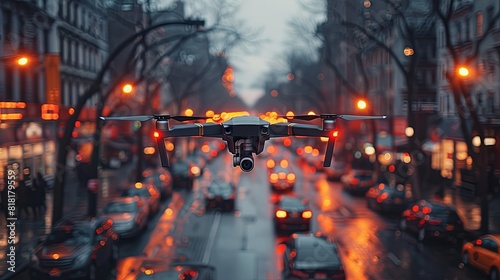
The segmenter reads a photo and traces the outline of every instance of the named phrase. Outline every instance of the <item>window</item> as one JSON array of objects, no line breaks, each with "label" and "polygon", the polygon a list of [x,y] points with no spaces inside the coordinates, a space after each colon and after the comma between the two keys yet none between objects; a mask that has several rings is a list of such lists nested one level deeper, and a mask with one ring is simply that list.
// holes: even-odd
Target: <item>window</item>
[{"label": "window", "polygon": [[479,37],[483,36],[483,13],[481,12],[477,12],[476,15],[476,25],[477,23],[476,30],[476,36]]}]

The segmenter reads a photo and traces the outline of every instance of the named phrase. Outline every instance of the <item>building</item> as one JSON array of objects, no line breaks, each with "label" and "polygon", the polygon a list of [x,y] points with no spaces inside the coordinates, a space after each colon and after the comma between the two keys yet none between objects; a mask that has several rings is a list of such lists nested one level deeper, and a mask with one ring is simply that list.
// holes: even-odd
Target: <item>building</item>
[{"label": "building", "polygon": [[[475,180],[472,170],[472,159],[468,150],[466,140],[463,135],[458,115],[459,108],[455,105],[453,92],[446,75],[458,75],[457,69],[463,65],[470,70],[470,75],[463,78],[471,98],[471,104],[475,109],[484,128],[489,145],[489,170],[492,177],[496,176],[492,184],[498,191],[498,180],[500,173],[500,86],[498,82],[500,78],[500,20],[498,19],[500,11],[500,3],[496,1],[480,1],[465,0],[455,2],[449,22],[451,43],[456,51],[460,60],[465,62],[467,58],[471,58],[470,64],[456,65],[446,47],[445,27],[441,21],[437,27],[438,40],[436,45],[438,53],[438,95],[440,122],[435,126],[434,131],[437,136],[432,151],[433,158],[432,168],[440,172],[441,176],[451,179],[458,185],[468,187],[474,193],[476,188],[469,183]],[[466,128],[474,135],[474,128],[471,121]],[[473,54],[478,41],[482,39],[477,55]],[[469,111],[465,110],[466,118],[470,119]],[[487,27],[492,23],[492,28]],[[461,99],[460,104],[465,104]]]},{"label": "building", "polygon": [[[4,172],[4,167],[9,163],[18,162],[25,172],[39,172],[48,177],[54,176],[57,146],[57,139],[64,124],[64,120],[72,113],[72,108],[76,103],[78,98],[94,78],[98,69],[108,55],[106,19],[105,13],[100,6],[100,1],[15,1],[7,0],[0,3],[0,59],[0,137],[2,141],[0,145],[0,172]],[[95,104],[97,96],[88,101],[79,119],[78,125],[73,136],[77,138],[91,134],[94,128],[91,121],[95,118]],[[26,57],[28,62],[25,66],[14,63],[20,57]]]}]

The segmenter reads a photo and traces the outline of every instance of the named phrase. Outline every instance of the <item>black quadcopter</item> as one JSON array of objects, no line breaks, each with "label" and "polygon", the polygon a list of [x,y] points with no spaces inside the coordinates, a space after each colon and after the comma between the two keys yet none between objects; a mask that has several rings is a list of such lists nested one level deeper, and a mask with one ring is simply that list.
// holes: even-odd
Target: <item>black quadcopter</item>
[{"label": "black quadcopter", "polygon": [[168,120],[173,119],[180,122],[207,119],[212,119],[208,117],[163,115],[141,116],[107,117],[99,117],[103,120],[127,120],[144,122],[152,119],[156,119],[156,130],[159,135],[156,139],[159,151],[161,162],[163,167],[169,167],[169,161],[166,148],[164,144],[164,139],[171,137],[187,137],[191,136],[214,137],[218,137],[227,142],[228,149],[233,155],[233,167],[239,166],[243,171],[248,172],[252,170],[254,166],[253,154],[259,155],[264,149],[265,141],[275,137],[297,136],[328,137],[328,141],[323,166],[330,167],[334,146],[338,133],[335,129],[335,123],[338,118],[346,120],[355,120],[384,119],[388,116],[365,116],[351,115],[321,114],[317,115],[279,116],[288,120],[296,119],[309,121],[320,118],[322,121],[322,126],[290,122],[281,122],[271,123],[258,117],[250,116],[236,116],[226,121],[219,123],[212,122],[175,125],[170,128]]}]

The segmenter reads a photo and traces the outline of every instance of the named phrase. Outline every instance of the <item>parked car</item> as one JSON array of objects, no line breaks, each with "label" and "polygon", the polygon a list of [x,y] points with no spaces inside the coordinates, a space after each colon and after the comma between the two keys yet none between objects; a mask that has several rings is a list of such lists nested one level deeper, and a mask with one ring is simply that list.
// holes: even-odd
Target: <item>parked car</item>
[{"label": "parked car", "polygon": [[132,197],[137,196],[146,200],[146,202],[149,207],[149,212],[150,216],[158,212],[160,204],[160,192],[153,184],[137,182],[136,183],[129,185],[124,189],[121,194],[122,197]]},{"label": "parked car", "polygon": [[164,200],[172,195],[173,191],[172,182],[172,176],[169,171],[164,168],[160,167],[155,169],[147,169],[143,172],[143,176],[144,180],[143,181],[154,185],[159,191],[161,200]]},{"label": "parked car", "polygon": [[347,164],[346,162],[341,160],[333,159],[333,160],[330,167],[326,167],[322,168],[323,172],[326,174],[326,178],[329,180],[334,181],[339,181],[342,175],[346,174],[346,168]]},{"label": "parked car", "polygon": [[344,190],[348,191],[352,193],[361,194],[365,194],[371,186],[372,187],[375,183],[376,179],[375,173],[371,170],[356,169],[352,169],[342,176],[340,180],[343,186]]},{"label": "parked car", "polygon": [[387,183],[380,183],[370,188],[366,193],[367,203],[368,208],[378,211],[383,212],[401,213],[408,205],[410,203],[414,201],[410,184],[405,185],[401,184],[395,185]]},{"label": "parked car", "polygon": [[113,230],[119,234],[120,238],[126,238],[136,236],[140,233],[140,231],[146,228],[149,214],[149,207],[144,199],[137,197],[117,197],[108,202],[103,208],[103,216],[107,217],[113,220]]},{"label": "parked car", "polygon": [[282,195],[278,202],[276,203],[274,208],[275,214],[274,218],[275,228],[278,231],[282,230],[305,231],[309,231],[311,226],[311,220],[313,213],[309,206],[307,199],[301,196]]},{"label": "parked car", "polygon": [[194,180],[196,176],[196,171],[200,171],[199,167],[195,166],[191,161],[185,160],[177,160],[172,162],[170,168],[170,172],[172,175],[173,182],[172,180],[174,190],[175,189],[181,189],[192,190],[194,185]]},{"label": "parked car", "polygon": [[282,275],[282,280],[295,279],[336,279],[340,280],[346,278],[345,272],[343,268],[343,264],[337,248],[337,245],[334,239],[320,234],[300,234],[294,233],[286,243],[285,251],[283,255],[284,265]]},{"label": "parked car", "polygon": [[465,234],[463,221],[458,214],[455,208],[450,205],[445,204],[441,202],[435,201],[421,200],[415,203],[411,203],[403,212],[400,222],[400,230],[408,230],[417,233],[417,240],[422,241],[428,238],[442,238],[450,240],[459,240],[463,239]]},{"label": "parked car", "polygon": [[93,218],[83,217],[72,217],[63,220],[56,224],[46,238],[37,245],[31,255],[30,270],[31,279],[43,279],[47,278],[68,279],[80,278],[93,279],[104,279],[109,271],[113,268],[118,258],[118,244],[117,246],[118,235],[112,228],[113,223],[111,219],[102,217]]},{"label": "parked car", "polygon": [[204,193],[206,210],[235,211],[236,192],[236,188],[233,184],[229,182],[217,181],[213,181],[210,185],[205,188],[203,192]]},{"label": "parked car", "polygon": [[462,262],[466,265],[470,265],[488,275],[491,280],[500,280],[500,234],[489,234],[481,236],[473,241],[465,243],[462,248]]},{"label": "parked car", "polygon": [[116,280],[156,279],[169,279],[176,280],[180,279],[185,280],[216,280],[216,270],[214,266],[197,263],[184,263],[170,262],[164,259],[155,259],[139,256],[133,256],[122,259],[120,259],[117,265],[117,275]]},{"label": "parked car", "polygon": [[293,190],[296,180],[296,175],[292,169],[288,166],[288,162],[286,165],[280,163],[280,165],[275,165],[269,175],[269,182],[273,191],[280,192],[288,192]]}]

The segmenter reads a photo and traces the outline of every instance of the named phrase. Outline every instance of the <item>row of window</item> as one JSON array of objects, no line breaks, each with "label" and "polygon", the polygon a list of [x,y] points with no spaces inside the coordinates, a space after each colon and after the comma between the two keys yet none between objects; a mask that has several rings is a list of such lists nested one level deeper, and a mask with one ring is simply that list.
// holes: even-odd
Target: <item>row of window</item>
[{"label": "row of window", "polygon": [[66,37],[61,32],[59,36],[60,40],[59,42],[60,46],[61,60],[64,64],[76,67],[80,69],[95,72],[101,64],[103,60],[102,55],[96,47],[90,44],[85,43],[78,40]]},{"label": "row of window", "polygon": [[87,33],[95,37],[100,38],[105,38],[105,27],[103,19],[100,17],[93,11],[89,9],[84,6],[80,5],[75,1],[59,1],[59,5],[58,14],[60,18],[66,21],[72,25],[81,29]]}]

